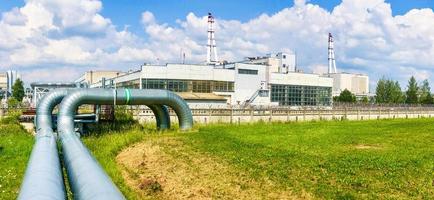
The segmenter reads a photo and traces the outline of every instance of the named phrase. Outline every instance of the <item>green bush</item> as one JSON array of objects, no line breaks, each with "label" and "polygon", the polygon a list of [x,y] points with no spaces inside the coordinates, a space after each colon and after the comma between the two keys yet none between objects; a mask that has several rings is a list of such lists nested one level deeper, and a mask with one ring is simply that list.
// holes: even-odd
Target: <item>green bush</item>
[{"label": "green bush", "polygon": [[7,102],[8,106],[8,108],[18,108],[20,106],[20,102],[15,98],[14,97],[10,97]]},{"label": "green bush", "polygon": [[0,120],[0,123],[3,124],[19,124],[19,119],[22,113],[19,111],[12,111],[10,112],[4,117]]}]

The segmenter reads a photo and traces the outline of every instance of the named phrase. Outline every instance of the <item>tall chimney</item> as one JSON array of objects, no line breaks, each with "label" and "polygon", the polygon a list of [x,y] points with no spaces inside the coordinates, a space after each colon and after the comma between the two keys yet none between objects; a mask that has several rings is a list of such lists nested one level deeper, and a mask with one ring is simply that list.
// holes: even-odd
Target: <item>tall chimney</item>
[{"label": "tall chimney", "polygon": [[335,73],[337,73],[335,58],[334,51],[333,37],[331,33],[329,33],[328,42],[328,74]]},{"label": "tall chimney", "polygon": [[215,37],[214,24],[214,18],[211,13],[208,13],[208,33],[207,50],[207,54],[206,63],[209,64],[214,64],[218,63],[218,59],[217,52]]}]

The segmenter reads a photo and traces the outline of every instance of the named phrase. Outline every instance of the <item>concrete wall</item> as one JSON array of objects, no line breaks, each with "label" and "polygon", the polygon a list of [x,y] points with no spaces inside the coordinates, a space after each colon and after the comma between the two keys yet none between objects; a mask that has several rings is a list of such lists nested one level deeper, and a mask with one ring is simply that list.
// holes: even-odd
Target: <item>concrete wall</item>
[{"label": "concrete wall", "polygon": [[[434,117],[434,109],[409,109],[405,108],[401,109],[394,109],[382,108],[378,109],[356,109],[348,110],[344,109],[322,110],[301,110],[279,109],[252,110],[248,109],[192,109],[193,113],[193,118],[196,123],[249,123],[262,121],[267,122],[283,122],[330,120],[374,120],[383,119],[406,118],[423,118]],[[134,110],[136,119],[142,122],[154,122],[155,120],[151,111],[147,109]],[[173,110],[171,113],[171,118],[173,123],[177,123],[177,118]]]}]

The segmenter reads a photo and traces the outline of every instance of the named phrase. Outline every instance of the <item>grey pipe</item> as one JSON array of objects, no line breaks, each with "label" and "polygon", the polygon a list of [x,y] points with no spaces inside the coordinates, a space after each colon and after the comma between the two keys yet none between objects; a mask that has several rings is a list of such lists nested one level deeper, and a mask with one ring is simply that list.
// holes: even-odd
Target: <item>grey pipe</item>
[{"label": "grey pipe", "polygon": [[60,106],[58,124],[60,140],[62,145],[64,156],[64,161],[72,191],[75,199],[124,199],[124,197],[100,166],[74,132],[74,125],[73,118],[75,110],[82,104],[105,104],[110,105],[114,104],[121,105],[168,105],[177,113],[181,131],[192,128],[192,118],[191,111],[185,101],[177,95],[172,92],[164,90],[155,90],[103,89],[83,89],[72,93],[63,99]]},{"label": "grey pipe", "polygon": [[[36,129],[35,143],[29,160],[21,188],[18,199],[63,199],[66,197],[62,172],[59,160],[55,134],[53,133],[52,113],[54,109],[69,92],[76,89],[57,89],[50,92],[42,98],[38,105],[35,121]],[[157,126],[161,129],[165,129],[170,127],[170,121],[169,114],[165,106],[156,106],[152,105],[152,110],[159,125]]]},{"label": "grey pipe", "polygon": [[148,105],[148,107],[152,110],[156,117],[157,130],[158,129],[163,130],[171,128],[170,127],[170,115],[168,110],[166,106],[162,105]]},{"label": "grey pipe", "polygon": [[37,128],[35,139],[35,143],[28,164],[18,198],[23,200],[38,199],[66,199],[64,184],[58,153],[56,138],[53,132],[52,125],[52,112],[55,106],[60,103],[63,97],[67,95],[68,91],[67,89],[59,89],[51,92],[44,96],[37,106],[36,128]]}]

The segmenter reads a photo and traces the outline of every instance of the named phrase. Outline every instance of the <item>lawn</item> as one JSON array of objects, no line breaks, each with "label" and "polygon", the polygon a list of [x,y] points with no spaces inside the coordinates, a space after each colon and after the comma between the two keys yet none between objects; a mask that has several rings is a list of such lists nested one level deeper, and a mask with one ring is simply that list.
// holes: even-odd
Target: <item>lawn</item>
[{"label": "lawn", "polygon": [[[197,182],[201,180],[201,174],[195,171],[208,169],[195,165],[208,165],[219,170],[210,171],[209,173],[223,169],[242,177],[248,176],[249,181],[235,184],[229,173],[202,174],[202,179],[211,179],[210,185],[200,184],[201,192],[218,192],[225,197],[225,186],[219,187],[221,176],[226,176],[227,190],[234,186],[242,188],[235,191],[242,192],[243,188],[254,189],[249,183],[275,186],[266,192],[281,194],[289,189],[295,198],[344,199],[434,199],[434,123],[433,119],[398,119],[394,120],[348,121],[293,123],[261,123],[250,125],[212,125],[200,127],[197,132],[163,136],[130,152],[133,156],[135,151],[145,149],[155,153],[142,152],[143,156],[135,155],[139,160],[129,162],[142,164],[129,166],[130,176],[149,182],[149,178],[155,177],[155,181],[162,181],[161,188],[172,188],[168,192],[177,189],[163,185],[171,182],[166,179],[174,178],[174,184],[188,191],[183,185],[194,183],[190,180],[175,180],[178,176],[195,177]],[[159,156],[174,167],[152,170],[148,168],[159,166],[152,163],[159,162],[153,156]],[[169,195],[144,193],[145,196],[166,198],[175,197]],[[209,162],[224,163],[226,168],[217,167]],[[270,197],[263,194],[249,194],[266,198]],[[205,197],[223,197],[207,193]],[[209,157],[206,162],[197,157]],[[137,186],[134,190],[140,192]],[[163,166],[168,164],[158,163]],[[227,193],[233,195],[238,193]]]},{"label": "lawn", "polygon": [[[223,124],[197,126],[193,132],[183,132],[172,131],[161,133],[154,131],[152,127],[143,127],[135,124],[99,126],[93,129],[90,136],[82,137],[85,143],[93,153],[99,162],[128,199],[150,198],[165,199],[176,197],[193,198],[209,197],[214,198],[280,198],[286,196],[293,198],[334,199],[434,199],[434,119],[397,119],[393,120],[310,122],[288,123],[264,123],[233,125]],[[15,123],[1,122],[0,137],[0,199],[12,199],[16,198],[34,139]],[[147,189],[146,183],[153,187],[151,192]]]},{"label": "lawn", "polygon": [[3,118],[0,122],[0,199],[15,199],[18,195],[19,190],[25,170],[31,151],[34,141],[33,136],[26,132],[26,131],[23,127],[19,125],[18,121],[15,117],[17,116],[11,116],[13,117]]},{"label": "lawn", "polygon": [[241,170],[248,171],[255,180],[266,176],[282,186],[288,186],[297,192],[305,190],[320,198],[346,199],[357,198],[434,198],[434,192],[434,125],[434,119],[419,119],[417,120],[399,120],[327,122],[283,124],[263,124],[235,126],[230,127],[221,125],[201,128],[198,134],[191,134],[181,137],[184,142],[202,151],[224,158]]}]

